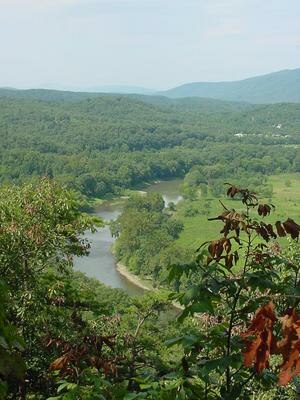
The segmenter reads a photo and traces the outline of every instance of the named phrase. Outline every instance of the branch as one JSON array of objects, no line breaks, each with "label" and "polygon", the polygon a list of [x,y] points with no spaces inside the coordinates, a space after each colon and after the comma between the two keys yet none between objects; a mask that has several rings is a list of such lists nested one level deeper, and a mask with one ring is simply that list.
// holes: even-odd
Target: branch
[{"label": "branch", "polygon": [[222,206],[226,211],[230,211],[224,204],[220,199],[219,201]]}]

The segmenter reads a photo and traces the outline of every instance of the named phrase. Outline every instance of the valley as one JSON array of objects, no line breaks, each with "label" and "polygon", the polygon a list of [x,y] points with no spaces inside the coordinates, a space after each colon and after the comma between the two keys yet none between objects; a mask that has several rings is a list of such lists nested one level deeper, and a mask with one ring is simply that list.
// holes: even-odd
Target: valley
[{"label": "valley", "polygon": [[[95,395],[106,400],[158,399],[171,400],[221,399],[223,391],[229,399],[240,398],[240,392],[250,400],[266,394],[266,399],[277,399],[283,392],[290,396],[294,388],[292,380],[286,389],[273,383],[277,380],[278,365],[268,371],[271,380],[256,374],[255,365],[245,366],[245,335],[249,335],[249,315],[270,314],[279,333],[279,316],[295,305],[299,290],[299,256],[300,120],[299,103],[259,104],[199,98],[170,98],[155,95],[97,94],[36,90],[22,91],[0,90],[0,223],[0,350],[13,374],[0,366],[0,399],[2,387],[15,398],[21,390],[27,390],[26,400],[92,400]],[[278,313],[271,311],[274,303]],[[246,385],[250,380],[252,393]]]},{"label": "valley", "polygon": [[[144,283],[133,284],[130,280],[126,278],[126,269],[121,274],[118,270],[115,257],[113,255],[113,245],[115,240],[111,235],[108,225],[95,233],[87,233],[86,237],[91,244],[91,250],[89,256],[76,259],[74,265],[74,269],[83,272],[88,276],[97,279],[106,285],[115,288],[121,288],[131,295],[141,295],[144,291],[139,285],[148,285]],[[157,183],[147,186],[142,189],[146,192],[156,192],[162,195],[166,205],[170,202],[176,204],[181,200],[180,187],[182,181],[178,180],[172,180]],[[100,217],[107,222],[116,219],[122,211],[122,198],[121,200],[107,201],[95,208],[93,214]]]}]

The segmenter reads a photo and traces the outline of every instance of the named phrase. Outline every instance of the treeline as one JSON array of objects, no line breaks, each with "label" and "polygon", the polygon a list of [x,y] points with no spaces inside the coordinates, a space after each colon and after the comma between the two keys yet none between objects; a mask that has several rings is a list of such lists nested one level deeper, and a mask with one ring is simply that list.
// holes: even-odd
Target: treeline
[{"label": "treeline", "polygon": [[174,311],[170,310],[170,302],[165,294],[151,293],[140,298],[130,297],[122,290],[109,288],[81,273],[72,271],[73,257],[88,255],[89,245],[82,237],[83,231],[101,226],[101,221],[78,212],[80,204],[74,194],[66,191],[52,181],[44,179],[36,185],[27,185],[2,188],[0,192],[0,340],[0,399],[38,400],[51,398],[60,399],[86,399],[121,400],[136,393],[143,381],[154,380],[167,372],[175,371],[184,353],[178,349],[168,349],[164,342],[172,335],[177,336],[194,330],[194,324],[177,325],[174,319]]},{"label": "treeline", "polygon": [[[223,196],[224,190],[224,182],[233,178],[240,183],[243,187],[247,187],[252,191],[265,198],[271,198],[273,193],[273,187],[268,181],[268,176],[272,171],[270,165],[268,165],[269,158],[267,157],[261,161],[255,160],[254,162],[260,165],[251,165],[251,168],[247,168],[247,163],[242,167],[234,169],[234,166],[229,166],[225,164],[217,164],[213,166],[193,166],[189,172],[185,176],[184,180],[183,180],[182,193],[185,199],[192,200],[196,200],[198,197],[205,198],[209,196],[213,197],[218,197]],[[281,172],[285,169],[278,168],[277,172]]]},{"label": "treeline", "polygon": [[117,238],[114,250],[117,259],[123,263],[134,273],[138,275],[150,278],[154,286],[158,284],[167,277],[167,267],[175,263],[187,261],[190,257],[187,251],[175,244],[175,242],[183,228],[183,224],[166,211],[164,201],[161,195],[156,193],[149,193],[142,196],[137,195],[130,198],[126,204],[122,213],[116,220],[112,222],[110,227],[112,235]]},{"label": "treeline", "polygon": [[[241,201],[239,212],[223,208],[215,218],[222,229],[217,239],[203,244],[196,252],[192,262],[182,254],[181,262],[170,267],[165,277],[176,290],[169,294],[155,292],[139,298],[129,297],[121,290],[107,288],[98,282],[72,270],[72,257],[87,255],[89,246],[82,236],[83,231],[101,225],[101,221],[80,213],[77,197],[51,180],[44,179],[36,185],[27,185],[2,188],[0,192],[0,398],[10,400],[93,400],[131,400],[135,399],[158,400],[253,400],[259,398],[284,400],[297,398],[299,367],[299,246],[296,242],[300,233],[300,226],[292,219],[266,224],[273,205],[260,204],[256,196],[248,190],[233,186],[228,188],[228,195]],[[114,233],[120,235],[120,250],[124,255],[130,245],[134,246],[135,253],[147,251],[147,256],[155,257],[154,250],[161,253],[170,246],[180,231],[180,224],[163,211],[163,201],[159,195],[136,198],[126,209],[128,221],[120,219],[113,227]],[[279,237],[290,236],[290,247],[285,251],[281,250],[275,240]],[[177,321],[169,305],[172,300],[181,303],[182,311]],[[147,249],[137,229],[153,243]],[[129,243],[121,239],[125,230],[128,235],[133,231],[132,239]]]},{"label": "treeline", "polygon": [[[199,331],[190,335],[185,335],[166,341],[171,346],[181,345],[185,350],[185,356],[182,360],[183,377],[179,371],[175,379],[180,388],[178,395],[173,394],[174,399],[231,399],[253,400],[261,396],[266,399],[297,399],[299,371],[295,366],[300,364],[298,349],[300,338],[297,332],[300,321],[298,301],[299,279],[299,245],[300,225],[290,218],[272,223],[273,202],[268,203],[249,189],[227,184],[226,189],[228,198],[220,202],[219,209],[213,211],[207,206],[205,213],[209,220],[221,227],[215,232],[216,238],[207,237],[205,242],[189,250],[178,245],[176,240],[182,229],[174,203],[164,210],[162,198],[158,195],[149,194],[130,199],[122,214],[112,225],[112,233],[117,236],[116,254],[134,273],[151,278],[154,285],[167,286],[175,290],[170,297],[185,307],[178,321],[183,321],[190,315],[200,320]],[[207,170],[196,167],[186,177],[184,181],[202,192],[201,197],[206,197],[205,188],[210,190],[216,183]],[[153,381],[142,390],[137,398],[169,399],[166,388]],[[243,178],[257,189],[266,190],[264,176],[254,177],[250,175]],[[282,249],[278,242],[290,235],[287,248]],[[209,231],[207,219],[201,230]],[[151,387],[153,397],[146,392]],[[252,322],[248,322],[250,313]]]},{"label": "treeline", "polygon": [[281,171],[298,171],[300,166],[299,143],[299,104],[282,104],[266,106],[251,106],[232,103],[185,99],[177,101],[153,97],[133,96],[116,96],[106,95],[80,99],[65,96],[63,102],[53,95],[39,100],[24,94],[24,98],[0,97],[0,178],[1,182],[12,181],[19,183],[25,180],[47,175],[66,183],[71,187],[90,196],[102,196],[108,193],[120,194],[124,188],[131,187],[151,179],[159,179],[185,175],[193,165],[219,165],[252,172],[270,173]]}]

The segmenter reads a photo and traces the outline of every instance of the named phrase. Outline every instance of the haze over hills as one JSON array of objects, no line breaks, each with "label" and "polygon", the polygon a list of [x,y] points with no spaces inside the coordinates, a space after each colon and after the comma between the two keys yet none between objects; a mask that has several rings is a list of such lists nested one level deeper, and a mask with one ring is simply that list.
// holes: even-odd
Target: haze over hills
[{"label": "haze over hills", "polygon": [[44,101],[53,101],[57,102],[64,101],[80,101],[89,98],[99,97],[102,94],[91,92],[86,92],[68,91],[48,89],[26,89],[4,88],[0,88],[0,97],[27,99],[34,99]]},{"label": "haze over hills", "polygon": [[10,87],[0,87],[0,96],[13,97],[13,98],[20,97],[22,98],[27,97],[36,98],[42,100],[48,100],[52,101],[59,100],[72,100],[74,101],[86,98],[98,97],[99,95],[112,94],[117,94],[128,95],[132,94],[137,95],[155,95],[157,91],[136,86],[103,85],[105,86],[100,86],[90,87],[79,90],[77,88],[71,89],[59,89],[40,88],[22,89]]},{"label": "haze over hills", "polygon": [[[134,96],[149,97],[149,102],[154,102],[162,105],[166,103],[170,104],[171,99],[173,99],[173,105],[176,106],[176,100],[187,98],[198,98],[198,100],[202,104],[206,102],[221,101],[238,103],[267,104],[287,102],[294,103],[300,102],[300,68],[291,70],[284,70],[264,75],[253,77],[238,81],[210,82],[201,82],[187,83],[177,87],[167,90],[158,92],[150,89],[136,86],[123,86],[111,85],[97,86],[88,88],[84,91],[55,90],[51,89],[30,89],[0,88],[0,96],[13,97],[29,97],[41,100],[56,101],[76,101],[96,97],[107,94],[116,94]],[[197,100],[185,99],[189,103]]]},{"label": "haze over hills", "polygon": [[26,89],[26,90],[7,88],[0,88],[0,98],[22,99],[27,100],[37,100],[45,102],[51,102],[62,103],[69,102],[73,103],[83,101],[87,99],[102,99],[103,103],[107,98],[108,105],[111,97],[116,98],[127,98],[140,101],[147,104],[151,104],[162,108],[180,112],[188,111],[209,113],[222,112],[227,112],[250,109],[256,106],[254,105],[243,102],[236,102],[205,98],[196,97],[184,98],[171,98],[160,95],[153,95],[117,93],[78,92],[67,91],[47,89]]},{"label": "haze over hills", "polygon": [[250,78],[238,81],[218,82],[199,82],[189,83],[164,91],[159,94],[172,98],[193,97],[202,97],[233,101],[239,101],[260,104],[286,102],[300,102],[300,68],[292,70],[284,70],[260,76]]},{"label": "haze over hills", "polygon": [[157,90],[142,87],[138,86],[116,85],[102,85],[100,86],[90,87],[84,88],[85,93],[86,92],[111,93],[128,94],[132,94],[151,95],[157,92],[155,91]]}]

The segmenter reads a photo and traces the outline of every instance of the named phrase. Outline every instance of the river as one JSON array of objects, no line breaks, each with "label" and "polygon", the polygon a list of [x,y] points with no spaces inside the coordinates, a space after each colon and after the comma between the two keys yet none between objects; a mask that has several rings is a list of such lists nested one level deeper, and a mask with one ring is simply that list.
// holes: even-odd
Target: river
[{"label": "river", "polygon": [[[141,295],[144,291],[129,281],[117,271],[115,258],[111,252],[111,248],[115,239],[111,237],[109,226],[107,224],[104,228],[100,229],[95,233],[86,232],[86,238],[90,241],[91,247],[89,256],[82,257],[74,259],[74,269],[83,272],[88,276],[98,279],[106,285],[116,288],[122,288],[131,295]],[[170,202],[178,203],[182,198],[179,191],[182,180],[173,180],[169,181],[163,181],[149,185],[142,189],[144,192],[155,192],[160,193],[163,197],[166,205]],[[122,203],[106,202],[96,208],[94,214],[100,217],[105,221],[115,220],[122,211]]]}]

